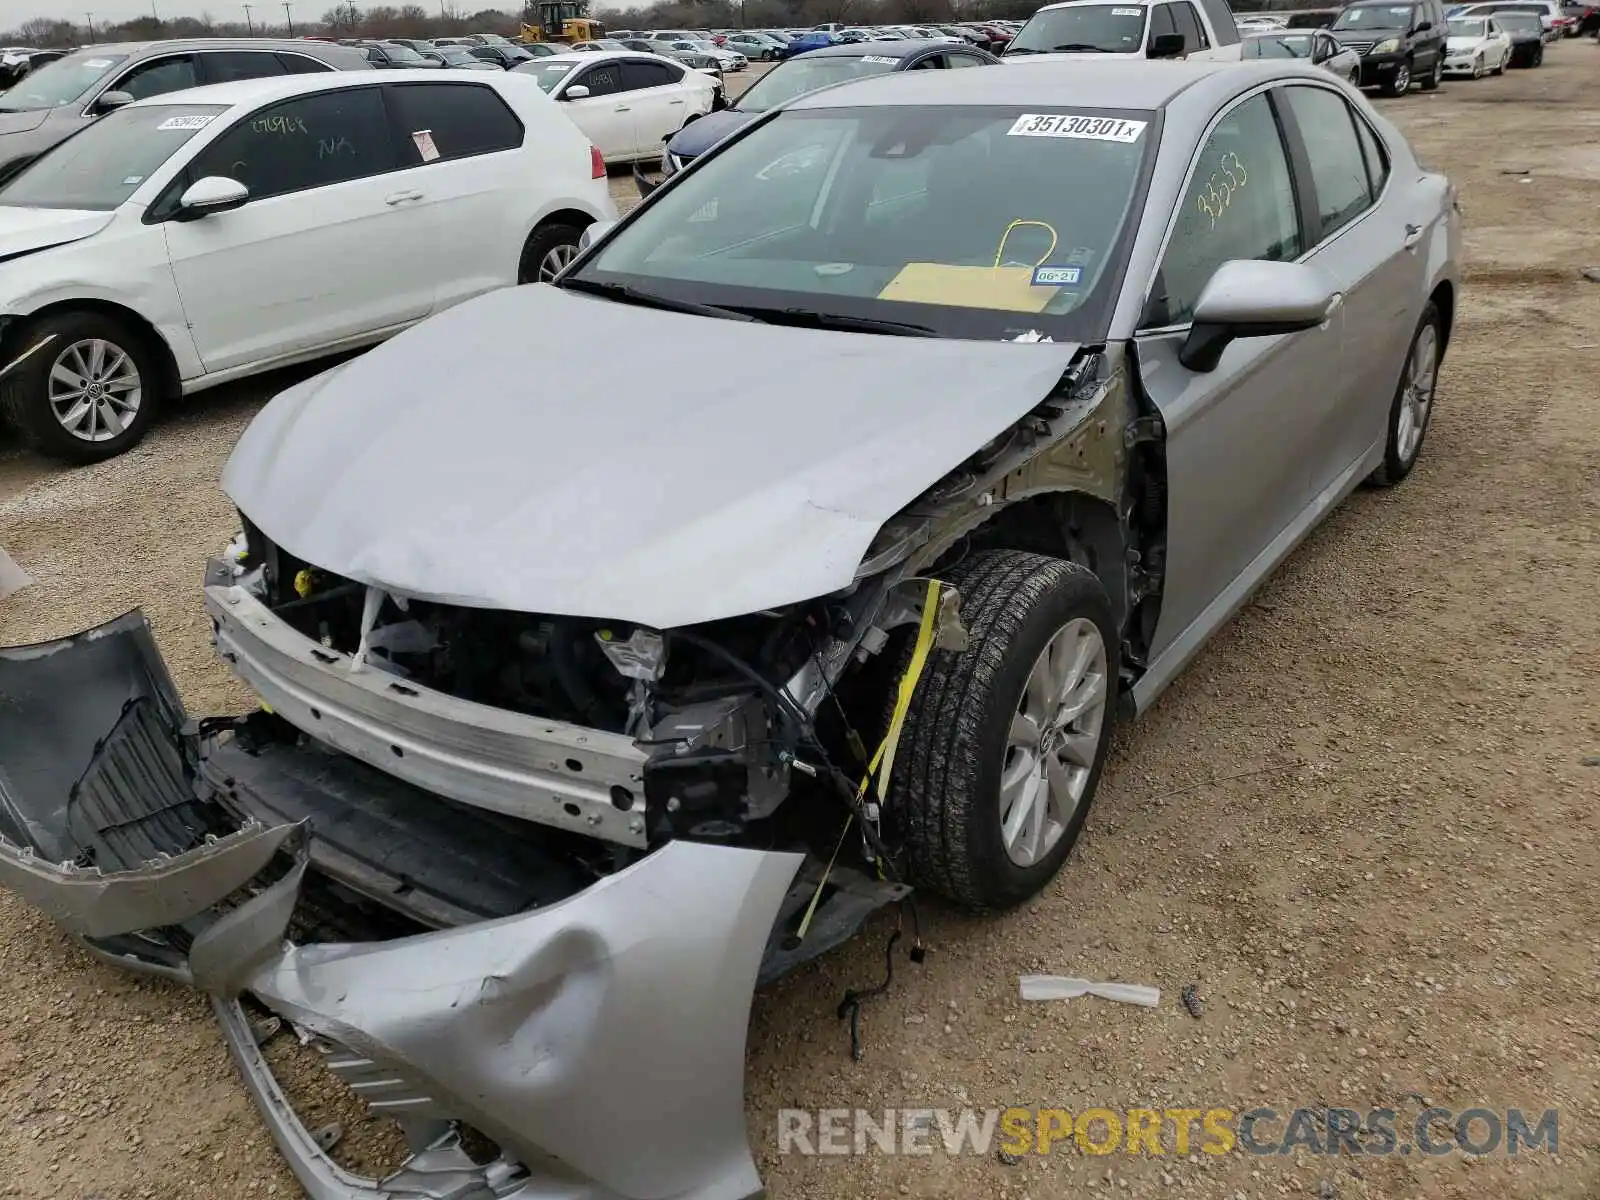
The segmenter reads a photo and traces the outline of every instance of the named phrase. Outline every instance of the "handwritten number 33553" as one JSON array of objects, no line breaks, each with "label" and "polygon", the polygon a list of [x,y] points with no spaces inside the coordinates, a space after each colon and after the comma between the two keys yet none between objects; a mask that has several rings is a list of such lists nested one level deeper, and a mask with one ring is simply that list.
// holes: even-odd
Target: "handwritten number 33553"
[{"label": "handwritten number 33553", "polygon": [[1197,197],[1197,207],[1210,218],[1210,228],[1215,229],[1218,220],[1231,204],[1234,195],[1248,183],[1248,173],[1242,161],[1236,153],[1230,152],[1223,156],[1218,166],[1210,175]]}]

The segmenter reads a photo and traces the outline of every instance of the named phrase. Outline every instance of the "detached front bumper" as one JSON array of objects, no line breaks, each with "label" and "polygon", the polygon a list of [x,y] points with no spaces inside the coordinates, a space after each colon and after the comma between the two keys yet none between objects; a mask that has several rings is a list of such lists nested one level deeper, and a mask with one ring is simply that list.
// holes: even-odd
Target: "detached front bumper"
[{"label": "detached front bumper", "polygon": [[[0,754],[0,884],[16,891],[117,964],[189,983],[210,994],[227,1043],[278,1145],[312,1200],[524,1200],[671,1197],[734,1200],[760,1193],[760,1183],[747,1143],[743,1103],[745,1037],[752,994],[774,926],[795,903],[792,884],[804,856],[675,841],[588,886],[527,912],[381,940],[306,940],[307,911],[325,903],[330,887],[313,821],[261,821],[249,809],[263,798],[288,810],[305,797],[270,794],[288,776],[212,727],[187,721],[142,616],[136,612],[71,639],[0,651],[0,706],[7,738]],[[402,1168],[382,1180],[353,1175],[324,1153],[295,1113],[253,1040],[245,1006],[258,1002],[312,1037],[330,1067],[379,1113],[397,1119],[413,1152]],[[459,1136],[469,1126],[497,1147],[490,1162],[468,1155]],[[342,788],[359,765],[325,754]]]}]

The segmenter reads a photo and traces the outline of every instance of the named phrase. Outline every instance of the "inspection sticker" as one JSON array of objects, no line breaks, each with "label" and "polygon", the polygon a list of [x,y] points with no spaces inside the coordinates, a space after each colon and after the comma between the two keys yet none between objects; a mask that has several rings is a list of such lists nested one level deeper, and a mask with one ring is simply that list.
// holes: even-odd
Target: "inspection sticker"
[{"label": "inspection sticker", "polygon": [[1069,114],[1039,114],[1025,113],[1018,117],[1008,132],[1008,136],[1031,136],[1069,138],[1130,143],[1138,141],[1147,125],[1145,121],[1088,117]]},{"label": "inspection sticker", "polygon": [[157,126],[158,131],[171,131],[175,130],[194,131],[202,129],[214,120],[214,115],[193,115],[179,116],[168,118]]},{"label": "inspection sticker", "polygon": [[1077,285],[1081,276],[1081,268],[1077,266],[1051,265],[1038,265],[1033,272],[1031,282],[1032,286],[1059,286]]},{"label": "inspection sticker", "polygon": [[884,56],[865,55],[860,57],[860,61],[864,63],[868,63],[888,65],[896,65],[900,60],[894,57]]}]

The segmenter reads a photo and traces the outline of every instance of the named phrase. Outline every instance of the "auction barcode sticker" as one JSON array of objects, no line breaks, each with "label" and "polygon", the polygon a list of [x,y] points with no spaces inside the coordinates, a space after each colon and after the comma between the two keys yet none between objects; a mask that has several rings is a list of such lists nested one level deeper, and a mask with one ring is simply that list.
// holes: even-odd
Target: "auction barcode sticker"
[{"label": "auction barcode sticker", "polygon": [[1008,131],[1008,136],[1032,136],[1070,138],[1131,143],[1137,142],[1147,125],[1145,121],[1090,117],[1067,114],[1039,114],[1023,113]]},{"label": "auction barcode sticker", "polygon": [[178,116],[166,119],[157,126],[157,131],[195,131],[203,129],[214,120],[214,116],[207,114],[198,114],[194,115]]},{"label": "auction barcode sticker", "polygon": [[865,55],[861,57],[860,61],[864,63],[887,65],[896,65],[900,60],[896,58],[885,56]]}]

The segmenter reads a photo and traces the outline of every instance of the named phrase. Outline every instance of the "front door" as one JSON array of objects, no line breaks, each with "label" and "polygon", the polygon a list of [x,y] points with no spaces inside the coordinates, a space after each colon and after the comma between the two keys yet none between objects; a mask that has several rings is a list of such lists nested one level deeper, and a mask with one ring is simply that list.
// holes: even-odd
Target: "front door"
[{"label": "front door", "polygon": [[191,221],[169,221],[164,229],[183,307],[206,372],[222,371],[339,343],[423,317],[433,306],[434,282],[425,257],[412,251],[433,244],[437,232],[421,202],[426,190],[425,169],[396,170],[396,148],[377,87],[363,87],[319,93],[272,105],[245,116],[199,153],[186,178],[225,176],[246,184],[252,197],[244,207]]},{"label": "front door", "polygon": [[1152,657],[1179,643],[1181,660],[1237,605],[1235,594],[1259,576],[1263,556],[1311,500],[1324,388],[1335,385],[1339,369],[1343,318],[1339,309],[1322,327],[1296,334],[1238,339],[1229,346],[1213,372],[1192,372],[1178,361],[1197,299],[1219,265],[1235,258],[1292,261],[1302,254],[1305,241],[1284,146],[1267,95],[1261,92],[1234,105],[1212,129],[1196,162],[1135,343],[1142,381],[1165,423],[1168,479],[1168,558],[1160,619]]},{"label": "front door", "polygon": [[[631,105],[624,94],[621,63],[613,60],[584,67],[565,86],[562,102],[568,106],[568,115],[600,150],[607,162],[625,160],[638,154],[638,140]],[[588,96],[570,98],[566,95],[574,85],[588,88]]]}]

